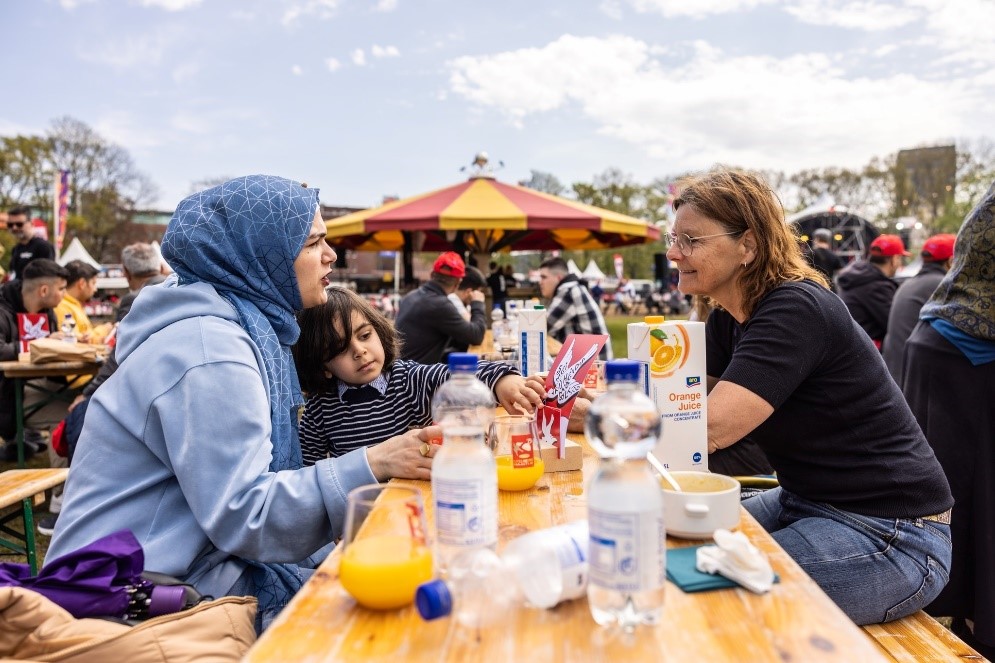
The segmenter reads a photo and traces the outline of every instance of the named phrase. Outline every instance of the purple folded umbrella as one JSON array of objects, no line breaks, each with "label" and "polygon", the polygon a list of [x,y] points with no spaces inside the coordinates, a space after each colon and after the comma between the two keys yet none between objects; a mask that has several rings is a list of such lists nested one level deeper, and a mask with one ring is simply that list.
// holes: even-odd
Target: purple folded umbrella
[{"label": "purple folded umbrella", "polygon": [[[183,594],[183,587],[154,587],[153,583],[142,577],[144,566],[144,554],[141,546],[130,530],[122,530],[103,537],[86,546],[47,563],[36,577],[31,577],[28,564],[0,563],[0,586],[20,586],[40,593],[78,618],[91,617],[112,617],[132,619],[150,616],[149,606],[153,601],[153,590],[169,590]],[[182,599],[180,604],[156,613],[172,612],[182,608]]]}]

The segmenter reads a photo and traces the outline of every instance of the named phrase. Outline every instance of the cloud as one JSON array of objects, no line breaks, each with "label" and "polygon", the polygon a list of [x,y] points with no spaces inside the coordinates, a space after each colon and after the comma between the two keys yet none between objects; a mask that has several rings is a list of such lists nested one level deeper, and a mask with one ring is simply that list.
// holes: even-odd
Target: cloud
[{"label": "cloud", "polygon": [[888,30],[904,26],[919,20],[923,14],[921,10],[907,6],[901,2],[897,4],[872,0],[800,0],[785,6],[785,11],[804,23],[870,31]]},{"label": "cloud", "polygon": [[357,48],[350,55],[352,62],[357,66],[364,66],[366,63],[365,53],[364,53],[363,49]]},{"label": "cloud", "polygon": [[291,67],[291,73],[296,76],[302,76],[303,74],[303,69],[298,65],[296,64]]},{"label": "cloud", "polygon": [[398,0],[378,0],[378,1],[375,7],[375,11],[383,13],[388,13],[393,11],[397,8],[398,4]]},{"label": "cloud", "polygon": [[172,39],[163,32],[148,34],[129,34],[122,39],[99,42],[90,42],[79,50],[78,55],[82,60],[108,65],[116,69],[121,70],[160,64],[163,60],[165,52],[172,43]]},{"label": "cloud", "polygon": [[[772,4],[778,0],[627,0],[629,5],[638,13],[658,13],[667,18],[681,17],[702,18],[711,15],[716,15],[749,10],[761,5]],[[609,9],[613,9],[616,3],[609,3]]]},{"label": "cloud", "polygon": [[77,7],[84,4],[91,4],[97,0],[59,0],[59,4],[63,9],[71,11]]},{"label": "cloud", "polygon": [[163,9],[167,11],[181,11],[195,6],[201,4],[202,0],[139,0],[139,4],[144,7],[155,7]]},{"label": "cloud", "polygon": [[339,0],[306,0],[302,2],[298,1],[290,2],[285,10],[281,21],[283,25],[287,26],[293,24],[297,19],[307,16],[313,16],[321,20],[326,20],[335,16],[339,5]]},{"label": "cloud", "polygon": [[342,65],[338,58],[330,57],[325,60],[325,64],[327,68],[330,72],[334,72],[340,69]]},{"label": "cloud", "polygon": [[623,16],[621,4],[619,0],[603,0],[599,6],[600,11],[609,17],[615,20],[621,20]]},{"label": "cloud", "polygon": [[948,61],[969,63],[984,67],[995,68],[995,39],[992,39],[992,27],[995,23],[995,3],[990,0],[907,0],[909,4],[923,10],[927,36],[925,41],[946,52]]},{"label": "cloud", "polygon": [[159,134],[152,125],[143,119],[138,118],[126,111],[112,111],[101,116],[93,125],[93,129],[100,135],[115,144],[126,147],[130,151],[140,152],[163,146],[167,141],[165,136]]},{"label": "cloud", "polygon": [[397,57],[400,55],[399,51],[395,46],[389,45],[385,47],[381,47],[378,45],[374,44],[371,49],[371,53],[375,58]]},{"label": "cloud", "polygon": [[601,133],[640,148],[648,156],[686,167],[703,167],[718,162],[791,170],[825,162],[858,167],[871,155],[882,155],[908,145],[977,130],[992,120],[992,111],[977,97],[972,81],[947,78],[925,81],[904,73],[874,78],[848,71],[843,56],[806,52],[785,57],[729,55],[704,42],[691,43],[677,62],[673,53],[664,61],[656,59],[654,46],[630,37],[584,38],[566,35],[540,48],[529,48],[482,56],[457,58],[449,63],[451,91],[473,103],[475,107],[500,112],[513,125],[522,127],[529,117],[544,113],[579,113]]},{"label": "cloud", "polygon": [[199,63],[195,62],[186,62],[174,67],[172,74],[172,78],[175,83],[181,84],[196,77],[201,72],[201,67]]}]

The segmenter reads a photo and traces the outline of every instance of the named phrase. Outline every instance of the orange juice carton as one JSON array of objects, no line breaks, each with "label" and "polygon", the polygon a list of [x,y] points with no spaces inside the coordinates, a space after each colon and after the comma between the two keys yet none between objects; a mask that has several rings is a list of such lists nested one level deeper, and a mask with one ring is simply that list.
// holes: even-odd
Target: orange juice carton
[{"label": "orange juice carton", "polygon": [[547,329],[547,313],[544,307],[540,306],[536,308],[520,310],[518,314],[518,329],[520,368],[522,375],[528,376],[547,371],[549,367],[546,345]]},{"label": "orange juice carton", "polygon": [[662,418],[662,434],[653,454],[670,470],[707,470],[707,421],[705,324],[701,322],[677,321],[665,322],[663,316],[647,316],[642,323],[628,324],[628,358],[646,365],[645,392],[656,404]]}]

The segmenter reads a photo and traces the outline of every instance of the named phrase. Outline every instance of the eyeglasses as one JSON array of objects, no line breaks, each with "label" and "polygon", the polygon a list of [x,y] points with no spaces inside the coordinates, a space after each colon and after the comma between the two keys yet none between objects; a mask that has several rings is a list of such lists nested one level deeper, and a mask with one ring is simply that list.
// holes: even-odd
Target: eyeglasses
[{"label": "eyeglasses", "polygon": [[7,225],[8,228],[19,228],[23,226],[25,224],[22,222],[8,222]]},{"label": "eyeglasses", "polygon": [[742,231],[731,231],[733,232],[722,233],[695,237],[691,237],[685,233],[680,234],[668,233],[664,235],[664,240],[668,248],[676,245],[677,247],[684,256],[691,256],[696,242],[710,238],[742,234]]}]

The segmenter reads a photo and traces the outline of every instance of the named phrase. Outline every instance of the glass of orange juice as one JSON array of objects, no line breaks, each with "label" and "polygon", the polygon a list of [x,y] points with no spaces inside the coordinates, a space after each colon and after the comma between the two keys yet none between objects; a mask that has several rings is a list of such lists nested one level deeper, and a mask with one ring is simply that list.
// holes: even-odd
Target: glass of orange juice
[{"label": "glass of orange juice", "polygon": [[530,415],[517,414],[511,415],[496,416],[488,431],[488,444],[495,454],[498,474],[498,489],[508,491],[520,491],[532,488],[544,473],[544,465],[540,452],[539,441],[534,416]]},{"label": "glass of orange juice", "polygon": [[355,488],[348,495],[343,548],[339,571],[341,584],[359,604],[370,609],[385,610],[400,608],[412,603],[418,585],[432,579],[434,574],[431,548],[428,539],[421,493],[416,488],[376,484]]}]

